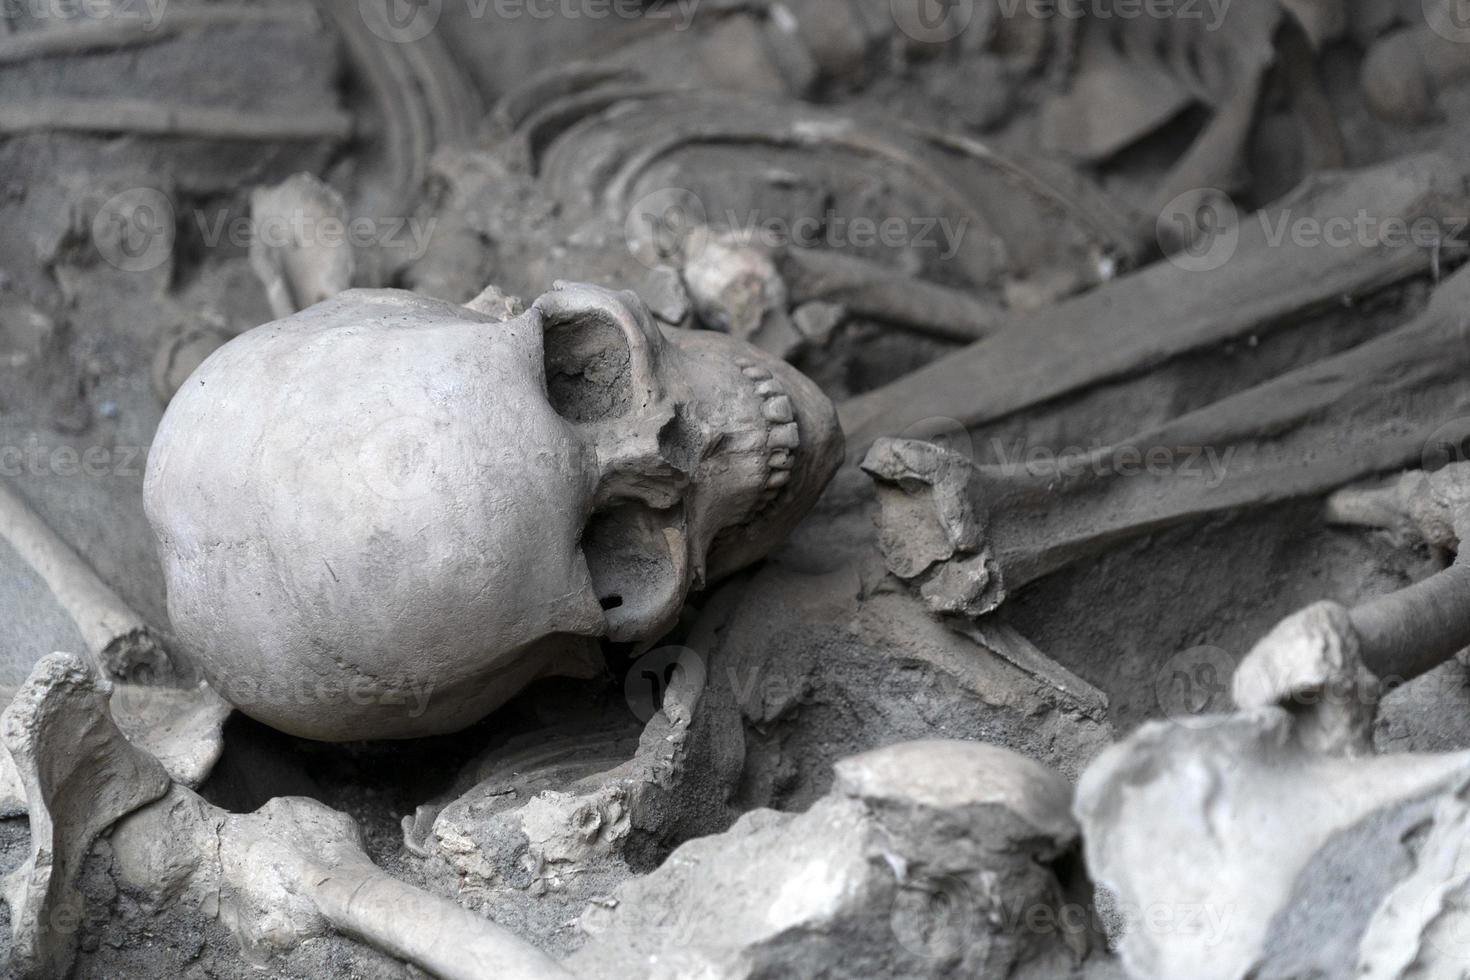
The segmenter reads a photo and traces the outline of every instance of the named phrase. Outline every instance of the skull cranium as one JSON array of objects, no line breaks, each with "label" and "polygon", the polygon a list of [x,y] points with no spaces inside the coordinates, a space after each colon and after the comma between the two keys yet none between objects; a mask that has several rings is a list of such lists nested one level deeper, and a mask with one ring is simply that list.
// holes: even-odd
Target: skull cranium
[{"label": "skull cranium", "polygon": [[671,626],[688,591],[761,557],[795,525],[836,468],[843,446],[831,403],[795,369],[732,337],[684,330],[666,338],[635,294],[560,283],[523,314],[506,319],[397,290],[350,290],[302,312],[248,332],[211,355],[174,398],[156,434],[145,485],[146,510],[160,542],[174,627],[220,692],[251,716],[293,734],[329,740],[410,737],[456,730],[484,716],[539,675],[584,672],[595,664],[597,639],[650,644]]}]

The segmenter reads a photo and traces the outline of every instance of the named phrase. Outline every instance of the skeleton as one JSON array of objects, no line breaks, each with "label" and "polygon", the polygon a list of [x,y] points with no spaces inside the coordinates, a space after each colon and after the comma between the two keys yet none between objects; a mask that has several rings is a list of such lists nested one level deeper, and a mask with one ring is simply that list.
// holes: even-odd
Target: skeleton
[{"label": "skeleton", "polygon": [[171,621],[217,691],[248,713],[287,732],[325,739],[409,737],[459,729],[483,716],[538,675],[594,671],[596,639],[646,646],[672,625],[688,590],[720,578],[762,556],[798,521],[835,468],[842,446],[829,401],[794,368],[711,331],[662,334],[636,296],[564,283],[513,319],[395,291],[354,291],[242,336],[213,355],[176,396],[157,432],[145,482],[145,503],[164,558]]},{"label": "skeleton", "polygon": [[1006,593],[1070,563],[1100,553],[1128,538],[1224,511],[1324,493],[1347,483],[1419,461],[1425,444],[1444,423],[1470,411],[1463,388],[1465,309],[1470,299],[1470,269],[1463,269],[1438,287],[1425,311],[1402,328],[1191,412],[1112,447],[1056,458],[975,466],[956,452],[913,440],[878,439],[862,465],[879,483],[884,510],[884,546],[891,571],[919,584],[937,610],[975,615],[993,610]]}]

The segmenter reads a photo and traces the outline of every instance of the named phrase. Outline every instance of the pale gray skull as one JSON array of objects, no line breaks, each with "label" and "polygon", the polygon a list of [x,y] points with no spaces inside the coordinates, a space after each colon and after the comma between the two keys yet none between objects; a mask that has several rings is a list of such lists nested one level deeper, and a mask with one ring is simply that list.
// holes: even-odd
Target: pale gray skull
[{"label": "pale gray skull", "polygon": [[740,341],[713,332],[660,332],[635,294],[560,283],[523,314],[507,319],[396,290],[351,290],[285,319],[249,331],[211,355],[178,391],[157,431],[145,483],[145,503],[164,561],[172,625],[218,690],[245,712],[281,730],[319,739],[399,738],[454,731],[481,718],[538,676],[597,669],[597,639],[650,644],[671,626],[688,591],[761,557],[794,526],[830,477],[843,452],[832,404],[800,372]]}]

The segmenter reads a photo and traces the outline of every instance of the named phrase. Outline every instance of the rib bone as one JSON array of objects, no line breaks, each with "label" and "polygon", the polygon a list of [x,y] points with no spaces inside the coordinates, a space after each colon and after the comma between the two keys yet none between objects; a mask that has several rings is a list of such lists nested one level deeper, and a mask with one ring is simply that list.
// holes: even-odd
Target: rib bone
[{"label": "rib bone", "polygon": [[[920,450],[912,440],[879,439],[862,466],[884,486],[884,523],[895,529],[884,538],[890,568],[901,577],[935,583],[939,565],[986,553],[988,562],[983,604],[992,606],[1008,591],[1131,537],[1222,511],[1324,493],[1351,482],[1418,462],[1427,439],[1449,418],[1470,414],[1470,395],[1462,383],[1470,358],[1464,336],[1463,311],[1470,300],[1470,267],[1442,283],[1421,315],[1388,334],[1202,408],[1120,444],[1078,455],[1020,463],[975,465],[953,450]],[[937,520],[955,544],[949,553],[926,553],[917,568],[910,552],[918,540],[903,528],[933,525]]]}]

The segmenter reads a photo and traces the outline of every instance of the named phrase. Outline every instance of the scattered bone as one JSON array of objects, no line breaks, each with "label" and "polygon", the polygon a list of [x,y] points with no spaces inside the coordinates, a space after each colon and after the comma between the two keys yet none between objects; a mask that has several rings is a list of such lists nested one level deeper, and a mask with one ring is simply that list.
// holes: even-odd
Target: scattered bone
[{"label": "scattered bone", "polygon": [[[949,249],[913,247],[916,242],[856,250],[859,256],[913,271],[920,280],[939,272],[974,288],[998,288],[1003,275],[1021,276],[1052,264],[1076,268],[1087,282],[1099,254],[1132,255],[1138,251],[1136,224],[1087,182],[1048,163],[1001,151],[980,141],[937,132],[901,119],[856,117],[801,103],[758,103],[708,91],[647,91],[621,80],[580,90],[542,107],[542,114],[526,120],[516,134],[547,197],[562,203],[569,215],[623,224],[652,195],[673,190],[687,192],[705,211],[701,220],[717,231],[737,231],[742,214],[782,219],[793,230],[835,212],[838,216],[882,214],[947,215],[953,239]],[[704,150],[719,146],[723,165],[712,169]],[[873,200],[874,181],[884,188],[880,204]],[[768,165],[773,154],[784,162],[778,169]]]},{"label": "scattered bone", "polygon": [[[197,789],[209,774],[223,751],[223,726],[232,708],[203,683],[193,690],[119,683],[112,684],[109,711],[119,730],[136,746],[156,758],[173,781]],[[6,755],[0,751],[0,817],[23,815],[26,811],[26,795],[20,775]],[[14,693],[0,689],[0,704],[8,704]]]},{"label": "scattered bone", "polygon": [[847,310],[838,304],[821,301],[810,301],[794,308],[791,315],[792,322],[805,341],[818,347],[825,346],[831,339],[835,330],[848,318]]},{"label": "scattered bone", "polygon": [[[372,215],[408,215],[422,188],[435,148],[470,138],[484,113],[476,92],[450,54],[439,30],[401,44],[404,25],[395,23],[386,4],[366,3],[356,6],[326,5],[325,12],[338,31],[368,104],[360,108],[371,123],[362,127],[370,134],[366,158],[360,162],[361,176],[351,202],[353,213]],[[388,274],[403,258],[388,249],[381,249],[360,258],[367,267],[359,270],[369,283],[390,282]]]},{"label": "scattered bone", "polygon": [[[745,757],[740,717],[731,691],[712,677],[699,650],[709,650],[739,596],[738,588],[722,589],[706,603],[683,647],[660,648],[633,662],[625,688],[629,703],[608,705],[599,696],[557,724],[545,725],[473,760],[464,769],[470,780],[457,782],[451,802],[404,820],[405,836],[426,822],[432,826],[422,838],[430,880],[454,890],[463,904],[503,916],[534,903],[559,902],[571,912],[627,879],[638,856],[651,846],[666,848],[691,837],[726,830],[739,813],[731,803]],[[629,724],[646,717],[646,725]]]},{"label": "scattered bone", "polygon": [[[684,844],[657,870],[618,889],[610,903],[589,907],[581,924],[593,937],[567,964],[578,975],[591,977],[782,976],[874,977],[1070,976],[1096,946],[1088,895],[1058,865],[1076,844],[1076,829],[1066,811],[1071,789],[1064,779],[1034,762],[986,744],[955,741],[919,741],[883,748],[838,762],[834,789],[803,814],[750,811],[729,832]],[[1041,908],[1048,926],[1035,928]]]},{"label": "scattered bone", "polygon": [[152,367],[151,379],[154,392],[162,403],[166,404],[207,357],[230,340],[233,334],[220,323],[182,321],[166,329],[156,351]]},{"label": "scattered bone", "polygon": [[[1092,879],[1116,892],[1119,904],[1139,917],[1126,924],[1119,952],[1133,980],[1241,980],[1246,977],[1362,976],[1363,957],[1381,958],[1381,950],[1358,938],[1381,932],[1390,913],[1374,912],[1404,872],[1374,864],[1421,847],[1412,829],[1432,813],[1435,797],[1454,805],[1470,771],[1470,753],[1354,757],[1319,754],[1298,738],[1292,714],[1281,708],[1267,707],[1228,716],[1204,716],[1188,724],[1150,723],[1100,756],[1078,784],[1076,807]],[[1425,944],[1425,951],[1444,968],[1453,961]],[[1386,976],[1449,975],[1430,972]]]},{"label": "scattered bone", "polygon": [[[350,290],[282,321],[247,332],[216,352],[172,401],[154,438],[144,489],[146,509],[161,546],[173,625],[219,693],[259,720],[294,734],[332,740],[409,737],[454,731],[478,720],[540,675],[591,676],[602,669],[596,638],[648,645],[674,624],[688,590],[728,575],[768,553],[805,514],[841,459],[841,440],[830,401],[789,364],[713,331],[662,331],[634,294],[563,282],[511,320],[396,290]],[[260,696],[271,689],[312,695]]]},{"label": "scattered bone", "polygon": [[[251,218],[255,232],[250,245],[250,264],[264,287],[274,316],[281,319],[351,287],[355,263],[351,243],[344,238],[331,239],[323,232],[325,220],[335,221],[344,229],[348,222],[347,208],[340,194],[310,174],[300,173],[275,186],[257,188],[251,192]],[[288,234],[290,240],[276,240]]]},{"label": "scattered bone", "polygon": [[1413,158],[1341,176],[1312,178],[1293,197],[1241,221],[1233,256],[1206,275],[1165,261],[1017,321],[1010,327],[888,385],[843,403],[840,414],[852,453],[863,453],[878,436],[901,431],[919,420],[943,416],[973,427],[1096,384],[1142,371],[1179,355],[1248,334],[1260,334],[1308,311],[1357,296],[1438,266],[1443,249],[1398,242],[1387,245],[1381,236],[1335,248],[1314,247],[1287,237],[1272,245],[1272,230],[1302,216],[1350,222],[1362,213],[1403,218],[1408,226],[1421,215],[1450,223],[1470,205],[1462,192],[1464,169],[1453,153],[1443,153]]},{"label": "scattered bone", "polygon": [[1470,55],[1465,44],[1448,38],[1426,25],[1401,29],[1377,41],[1368,52],[1362,67],[1362,86],[1369,106],[1383,119],[1393,122],[1424,123],[1436,114],[1438,93],[1470,76]]},{"label": "scattered bone", "polygon": [[11,295],[0,291],[0,368],[19,369],[33,369],[40,364],[55,335],[55,323],[41,311]]},{"label": "scattered bone", "polygon": [[711,234],[697,253],[686,260],[681,274],[697,314],[707,327],[723,331],[782,358],[788,357],[802,339],[787,315],[789,305],[786,286],[770,258],[758,249],[727,236]]},{"label": "scattered bone", "polygon": [[[1213,116],[1159,184],[1151,210],[1155,212],[1182,192],[1199,187],[1224,187],[1235,178],[1253,130],[1261,94],[1272,66],[1290,59],[1289,38],[1303,31],[1316,44],[1341,31],[1346,19],[1339,3],[1302,4],[1265,1],[1210,22],[1205,18],[1170,16],[1123,19],[1104,9],[1080,22],[1076,72],[1068,92],[1050,102],[1042,116],[1043,141],[1088,161],[1104,160],[1166,124],[1190,105],[1201,104],[1211,108]],[[1325,133],[1300,130],[1340,147],[1341,139],[1333,127]],[[1293,79],[1298,87],[1320,87],[1314,76]]]},{"label": "scattered bone", "polygon": [[898,273],[873,263],[837,252],[790,248],[780,251],[775,260],[795,303],[808,304],[815,302],[836,303],[855,315],[897,325],[938,338],[968,342],[980,339],[1002,327],[1008,317],[998,304],[989,303],[963,291]]},{"label": "scattered bone", "polygon": [[4,899],[9,906],[13,941],[10,966],[24,977],[45,980],[66,976],[74,956],[82,899],[75,880],[96,837],[121,817],[165,795],[170,784],[159,762],[121,737],[107,708],[107,691],[84,661],[60,652],[42,659],[0,718],[0,734],[24,786],[28,802],[31,845],[30,858],[4,880]]},{"label": "scattered bone", "polygon": [[22,104],[0,105],[0,135],[9,136],[38,132],[72,131],[99,134],[133,134],[179,138],[262,141],[289,141],[342,140],[352,134],[352,118],[336,110],[309,114],[278,115],[246,112],[232,108],[158,104],[154,102],[121,98],[105,99],[71,99],[32,99]]},{"label": "scattered bone", "polygon": [[161,639],[10,487],[0,482],[0,535],[50,588],[57,601],[76,624],[95,663],[107,677],[128,680],[167,676],[172,669],[166,646]]},{"label": "scattered bone", "polygon": [[13,33],[0,38],[0,65],[13,64],[32,59],[155,44],[177,36],[187,31],[221,25],[286,24],[306,31],[319,26],[320,17],[310,7],[290,5],[259,7],[228,3],[214,3],[206,5],[172,6],[163,10],[155,23],[145,18],[101,17],[80,21],[62,21],[49,26]]},{"label": "scattered bone", "polygon": [[176,784],[164,798],[121,822],[112,834],[113,870],[119,881],[159,905],[180,903],[224,922],[236,936],[248,958],[258,965],[312,937],[341,932],[410,963],[443,980],[470,980],[493,975],[522,980],[554,980],[568,976],[556,963],[484,917],[397,880],[375,866],[363,851],[362,836],[354,820],[311,799],[277,797],[252,814],[229,814]]},{"label": "scattered bone", "polygon": [[[1243,709],[1267,705],[1320,704],[1310,717],[1324,731],[1314,732],[1315,746],[1324,751],[1366,751],[1378,680],[1408,681],[1430,670],[1470,644],[1470,604],[1464,601],[1470,582],[1466,564],[1456,560],[1450,567],[1408,587],[1348,609],[1331,602],[1320,602],[1285,620],[1253,649],[1238,669],[1234,683],[1234,699]],[[1416,471],[1403,476],[1394,490],[1342,490],[1332,496],[1327,509],[1331,518],[1418,530],[1425,540],[1447,551],[1457,551],[1461,534],[1470,533],[1470,463],[1456,463],[1429,474]]]},{"label": "scattered bone", "polygon": [[[1470,297],[1470,268],[1441,283],[1421,315],[1385,335],[1199,409],[1117,445],[1079,455],[975,465],[957,453],[912,440],[878,439],[862,467],[878,481],[884,510],[881,543],[893,574],[934,590],[931,602],[950,611],[983,611],[1028,582],[1136,536],[1215,513],[1323,493],[1358,479],[1417,462],[1427,441],[1446,420],[1470,413],[1461,378],[1468,367],[1462,328],[1464,305]],[[970,563],[944,571],[941,582],[935,578],[941,562]],[[1423,656],[1438,663],[1445,653],[1437,648]],[[1391,672],[1404,676],[1408,663]]]}]

